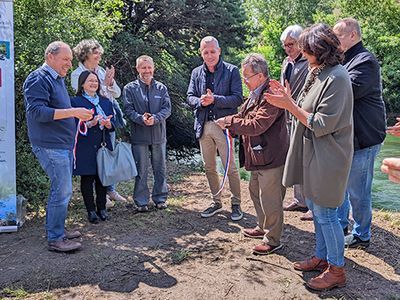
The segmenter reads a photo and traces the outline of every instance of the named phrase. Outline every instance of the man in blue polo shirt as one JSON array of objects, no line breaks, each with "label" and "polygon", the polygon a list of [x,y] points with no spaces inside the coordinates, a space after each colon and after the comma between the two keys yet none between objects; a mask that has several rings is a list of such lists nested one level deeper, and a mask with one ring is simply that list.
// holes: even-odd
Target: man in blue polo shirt
[{"label": "man in blue polo shirt", "polygon": [[74,117],[86,121],[92,118],[92,111],[82,108],[72,108],[67,90],[63,79],[72,65],[72,51],[68,45],[60,41],[50,43],[45,52],[45,63],[27,76],[23,87],[25,100],[28,134],[34,153],[43,169],[50,178],[50,189],[46,213],[46,225],[48,244],[48,249],[63,252],[72,251],[81,248],[81,243],[69,240],[82,235],[77,231],[67,232],[64,228],[68,205],[72,192],[72,171],[74,138],[76,131]]}]

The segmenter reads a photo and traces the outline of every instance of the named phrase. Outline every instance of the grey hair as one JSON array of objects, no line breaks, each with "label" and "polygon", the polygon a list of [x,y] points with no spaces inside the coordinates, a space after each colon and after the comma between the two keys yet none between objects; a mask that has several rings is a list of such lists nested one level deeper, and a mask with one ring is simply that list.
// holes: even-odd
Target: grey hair
[{"label": "grey hair", "polygon": [[47,46],[47,47],[45,51],[44,57],[46,61],[48,55],[51,54],[56,55],[60,52],[61,48],[66,47],[70,48],[68,47],[70,46],[61,41],[55,41],[51,43]]},{"label": "grey hair", "polygon": [[292,25],[287,27],[282,33],[280,37],[280,41],[283,43],[289,37],[297,41],[298,41],[303,30],[303,28],[299,25],[295,24],[297,25]]},{"label": "grey hair", "polygon": [[84,63],[88,58],[89,54],[93,53],[94,50],[98,50],[101,54],[105,53],[103,48],[97,40],[91,39],[86,39],[81,41],[73,48],[74,56],[82,63]]},{"label": "grey hair", "polygon": [[336,22],[336,25],[343,23],[345,24],[345,32],[348,32],[346,33],[353,31],[353,30],[356,31],[357,35],[361,38],[361,28],[357,20],[353,18],[344,18]]},{"label": "grey hair", "polygon": [[218,41],[215,37],[211,36],[207,36],[203,38],[200,43],[200,48],[201,50],[201,45],[205,43],[206,44],[208,44],[214,42],[217,48],[221,48],[219,47],[219,43]]},{"label": "grey hair", "polygon": [[143,55],[139,56],[136,60],[136,66],[137,68],[142,61],[146,61],[150,63],[154,66],[154,62],[152,58],[153,57],[151,57],[147,55]]},{"label": "grey hair", "polygon": [[253,73],[261,73],[266,77],[268,78],[269,76],[268,64],[266,60],[263,55],[256,53],[251,53],[245,57],[241,64],[241,65],[243,69],[246,65],[250,66]]}]

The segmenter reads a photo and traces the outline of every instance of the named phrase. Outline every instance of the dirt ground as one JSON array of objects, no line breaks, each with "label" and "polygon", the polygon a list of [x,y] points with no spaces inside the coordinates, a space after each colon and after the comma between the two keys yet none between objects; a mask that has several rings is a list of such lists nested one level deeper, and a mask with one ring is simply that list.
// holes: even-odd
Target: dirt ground
[{"label": "dirt ground", "polygon": [[[203,219],[199,213],[209,202],[209,194],[205,177],[202,173],[191,173],[175,169],[170,178],[171,195],[168,210],[154,211],[144,214],[134,214],[131,205],[117,204],[110,212],[112,220],[98,224],[89,224],[86,220],[85,211],[79,191],[75,190],[67,226],[80,229],[83,234],[81,241],[84,247],[75,253],[63,254],[47,251],[43,225],[43,214],[32,215],[18,233],[0,234],[0,298],[57,299],[258,299],[400,299],[400,213],[374,212],[373,237],[372,243],[367,251],[357,250],[346,250],[347,287],[326,292],[317,293],[307,290],[304,281],[318,274],[297,272],[292,267],[292,262],[313,255],[314,239],[312,222],[299,221],[300,212],[285,212],[285,224],[282,242],[285,246],[278,253],[267,256],[253,256],[251,249],[260,241],[244,238],[241,229],[256,225],[255,212],[248,195],[246,182],[242,181],[244,219],[238,222],[232,222],[229,217],[230,209],[228,192],[224,191],[224,212],[211,218]],[[126,194],[131,193],[132,182],[118,187]],[[292,197],[292,191],[288,189],[286,201]]]}]

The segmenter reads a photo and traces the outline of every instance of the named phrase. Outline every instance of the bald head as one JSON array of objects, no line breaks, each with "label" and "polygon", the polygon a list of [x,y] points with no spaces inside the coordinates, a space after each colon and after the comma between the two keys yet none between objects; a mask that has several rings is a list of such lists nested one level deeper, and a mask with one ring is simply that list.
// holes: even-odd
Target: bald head
[{"label": "bald head", "polygon": [[56,71],[61,77],[65,77],[69,70],[72,66],[72,58],[73,58],[71,49],[69,45],[61,41],[57,41],[50,43],[47,47],[45,51],[45,58],[46,64]]},{"label": "bald head", "polygon": [[338,21],[333,28],[334,33],[335,33],[340,41],[341,45],[341,49],[345,52],[356,44],[360,42],[361,40],[361,29],[359,24],[358,21],[352,18],[346,18]]}]

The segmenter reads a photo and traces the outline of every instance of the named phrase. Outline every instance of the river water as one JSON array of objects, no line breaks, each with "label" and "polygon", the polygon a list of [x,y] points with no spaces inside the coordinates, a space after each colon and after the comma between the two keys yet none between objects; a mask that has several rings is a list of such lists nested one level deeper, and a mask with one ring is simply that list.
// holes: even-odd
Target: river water
[{"label": "river water", "polygon": [[400,157],[400,137],[395,137],[387,135],[383,146],[375,162],[375,169],[373,185],[373,207],[380,209],[382,208],[390,210],[400,211],[400,184],[396,184],[392,182],[387,179],[387,175],[380,171],[380,167],[383,159],[387,157]]}]

